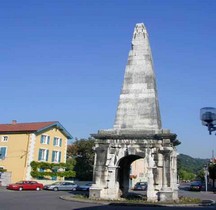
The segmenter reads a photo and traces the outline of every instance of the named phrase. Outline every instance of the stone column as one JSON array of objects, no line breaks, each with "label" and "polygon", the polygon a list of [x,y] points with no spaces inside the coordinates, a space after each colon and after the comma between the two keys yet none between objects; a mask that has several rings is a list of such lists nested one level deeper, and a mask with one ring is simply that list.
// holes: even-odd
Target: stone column
[{"label": "stone column", "polygon": [[176,149],[174,149],[171,154],[171,187],[173,191],[174,192],[173,197],[174,200],[178,200],[179,199],[178,196],[178,188],[177,173],[177,154]]},{"label": "stone column", "polygon": [[161,153],[157,152],[156,157],[157,155],[157,162],[156,167],[155,171],[156,169],[156,174],[155,181],[156,187],[155,189],[159,191],[162,187],[163,167],[163,155]]},{"label": "stone column", "polygon": [[163,166],[162,183],[162,187],[160,191],[159,192],[159,201],[172,201],[173,199],[173,192],[170,186],[171,169],[170,164],[170,156],[172,149],[171,147],[166,147],[168,148],[164,148],[159,152],[163,154]]},{"label": "stone column", "polygon": [[94,147],[95,153],[94,171],[93,174],[93,184],[89,191],[89,197],[94,199],[97,198],[97,199],[102,197],[103,190],[105,186],[105,182],[107,175],[107,169],[105,164],[107,159],[107,145],[96,144],[98,143],[96,141],[95,145],[95,149]]},{"label": "stone column", "polygon": [[163,160],[164,158],[163,165],[163,177],[162,188],[163,190],[167,190],[170,186],[170,151],[165,150],[163,153]]},{"label": "stone column", "polygon": [[157,195],[154,187],[154,183],[153,168],[155,167],[155,163],[153,157],[152,158],[152,153],[151,149],[148,148],[146,154],[147,152],[147,160],[148,166],[147,168],[148,180],[147,197],[147,201],[153,202],[157,202]]}]

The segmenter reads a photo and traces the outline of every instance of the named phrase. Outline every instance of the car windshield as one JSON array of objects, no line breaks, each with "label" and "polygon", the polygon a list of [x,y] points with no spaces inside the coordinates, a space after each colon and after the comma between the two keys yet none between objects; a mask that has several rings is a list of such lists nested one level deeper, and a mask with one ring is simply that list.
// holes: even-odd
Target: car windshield
[{"label": "car windshield", "polygon": [[146,185],[148,183],[143,182],[139,182],[135,184],[136,186],[139,185]]},{"label": "car windshield", "polygon": [[22,181],[18,181],[20,182],[16,182],[15,184],[23,184],[25,182]]},{"label": "car windshield", "polygon": [[201,185],[202,183],[198,181],[194,181],[196,182],[192,182],[191,185]]},{"label": "car windshield", "polygon": [[54,182],[56,183],[52,183],[52,185],[57,185],[62,183],[60,182]]}]

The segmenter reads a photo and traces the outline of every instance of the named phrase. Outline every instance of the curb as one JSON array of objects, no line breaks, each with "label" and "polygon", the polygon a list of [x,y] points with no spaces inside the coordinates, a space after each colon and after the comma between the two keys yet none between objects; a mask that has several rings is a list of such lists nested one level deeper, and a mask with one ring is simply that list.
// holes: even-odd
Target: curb
[{"label": "curb", "polygon": [[72,196],[66,196],[68,195],[64,196],[66,195],[58,197],[63,200],[72,201],[84,203],[92,203],[99,204],[110,205],[110,202],[95,200],[85,199],[87,200],[83,199],[75,198]]},{"label": "curb", "polygon": [[213,200],[202,200],[201,205],[204,206],[211,206],[215,205],[216,202]]},{"label": "curb", "polygon": [[194,207],[209,206],[213,206],[215,205],[215,201],[213,200],[204,200],[199,204],[158,204],[160,203],[151,204],[133,203],[121,202],[109,201],[111,202],[105,201],[95,200],[74,198],[73,196],[68,196],[66,195],[58,197],[63,200],[79,202],[84,203],[90,203],[99,204],[115,206],[135,206],[152,207]]}]

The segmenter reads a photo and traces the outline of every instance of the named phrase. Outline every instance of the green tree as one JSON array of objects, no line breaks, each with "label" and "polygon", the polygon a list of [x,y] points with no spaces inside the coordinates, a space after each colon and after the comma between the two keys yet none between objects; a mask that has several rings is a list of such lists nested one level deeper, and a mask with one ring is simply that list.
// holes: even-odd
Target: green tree
[{"label": "green tree", "polygon": [[76,160],[73,158],[67,158],[66,163],[66,169],[64,170],[69,171],[73,171],[76,164]]},{"label": "green tree", "polygon": [[67,151],[67,158],[73,158],[73,160],[76,156],[77,158],[78,152],[78,146],[77,142],[80,140],[76,139],[75,138],[75,142],[69,145],[68,144]]},{"label": "green tree", "polygon": [[182,169],[189,172],[196,174],[201,170],[203,169],[204,165],[208,164],[209,160],[210,159],[203,159],[197,158],[193,158],[187,155],[181,154],[179,154],[177,158],[178,169]]},{"label": "green tree", "polygon": [[213,186],[214,189],[215,185],[216,173],[216,164],[214,163],[210,163],[208,167],[209,174],[209,178],[213,179],[212,180]]},{"label": "green tree", "polygon": [[88,139],[79,139],[81,140],[76,139],[74,143],[70,145],[68,145],[67,152],[67,154],[68,158],[75,159],[76,161],[76,163],[74,169],[76,173],[76,178],[77,178],[82,181],[88,181],[92,180],[93,176],[93,172],[94,156],[94,152],[92,148],[93,148],[94,144],[94,139],[90,138]]},{"label": "green tree", "polygon": [[205,174],[204,169],[202,169],[199,171],[198,172],[196,176],[197,179],[202,181],[203,183],[205,179]]},{"label": "green tree", "polygon": [[193,158],[187,155],[181,154],[180,154],[177,159],[177,165],[178,175],[181,180],[192,180],[196,178],[196,179],[201,180],[203,181],[204,179],[204,168],[203,170],[204,165],[207,165],[209,161],[209,159],[207,159]]},{"label": "green tree", "polygon": [[196,175],[192,173],[182,169],[180,169],[179,172],[179,176],[181,180],[191,180],[195,179]]}]

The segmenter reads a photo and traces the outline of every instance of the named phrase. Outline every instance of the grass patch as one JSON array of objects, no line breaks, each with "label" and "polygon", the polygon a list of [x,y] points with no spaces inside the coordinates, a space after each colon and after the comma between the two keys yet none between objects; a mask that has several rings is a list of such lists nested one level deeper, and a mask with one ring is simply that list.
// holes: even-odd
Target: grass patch
[{"label": "grass patch", "polygon": [[73,196],[73,197],[77,199],[81,199],[85,200],[89,199],[89,196],[85,194],[77,194]]},{"label": "grass patch", "polygon": [[87,200],[96,201],[110,202],[114,203],[137,204],[159,204],[157,205],[164,204],[200,204],[201,202],[201,200],[197,198],[186,197],[180,196],[178,201],[174,201],[160,202],[148,202],[145,196],[137,196],[131,195],[126,198],[122,198],[117,200],[113,200],[95,199],[89,199],[88,195],[86,194],[84,195],[79,194],[72,196],[76,199],[84,200],[87,201]]},{"label": "grass patch", "polygon": [[177,203],[186,204],[197,204],[201,203],[201,199],[197,198],[186,197],[180,196],[179,198],[179,202]]}]

